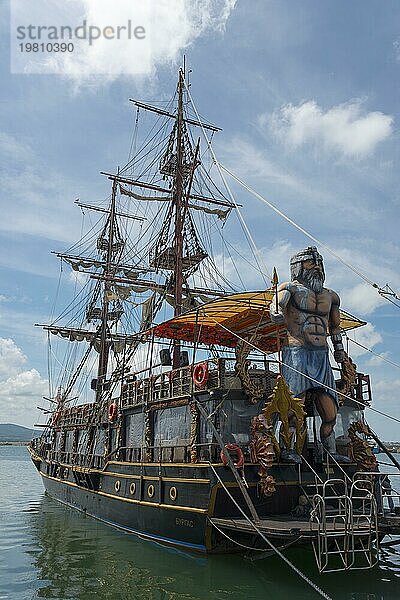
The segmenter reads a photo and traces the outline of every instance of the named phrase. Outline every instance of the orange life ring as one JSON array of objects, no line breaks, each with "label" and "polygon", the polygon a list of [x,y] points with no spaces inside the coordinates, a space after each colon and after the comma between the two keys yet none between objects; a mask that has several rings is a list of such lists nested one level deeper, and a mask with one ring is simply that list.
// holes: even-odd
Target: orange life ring
[{"label": "orange life ring", "polygon": [[[229,451],[235,452],[237,457],[237,462],[234,462],[234,466],[238,469],[242,468],[244,464],[244,456],[242,451],[239,445],[235,444],[226,444],[225,449]],[[224,450],[221,450],[220,457],[225,467],[228,463],[228,459],[226,455]]]},{"label": "orange life ring", "polygon": [[108,411],[108,418],[110,422],[114,421],[116,417],[117,413],[117,406],[115,402],[114,402],[110,404]]},{"label": "orange life ring", "polygon": [[205,386],[208,380],[209,375],[208,362],[203,362],[196,365],[193,370],[193,381],[196,386],[201,388]]},{"label": "orange life ring", "polygon": [[55,426],[59,420],[61,415],[61,412],[59,411],[57,411],[53,413],[52,420],[52,425],[54,425]]}]

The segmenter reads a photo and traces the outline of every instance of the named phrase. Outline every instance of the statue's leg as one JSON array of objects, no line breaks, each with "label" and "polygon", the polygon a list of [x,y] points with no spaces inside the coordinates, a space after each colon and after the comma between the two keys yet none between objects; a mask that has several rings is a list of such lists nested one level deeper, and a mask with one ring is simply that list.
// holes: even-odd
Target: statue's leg
[{"label": "statue's leg", "polygon": [[333,431],[334,426],[336,422],[337,411],[337,407],[335,402],[331,396],[323,392],[319,393],[314,393],[314,400],[315,406],[320,417],[322,422],[320,429],[320,434],[321,442],[331,435]]},{"label": "statue's leg", "polygon": [[321,418],[320,437],[322,445],[337,462],[351,462],[348,457],[341,455],[336,452],[336,444],[334,430],[337,414],[337,407],[335,401],[330,395],[322,391],[314,394],[314,402],[318,413]]},{"label": "statue's leg", "polygon": [[[280,440],[281,452],[280,457],[283,462],[289,462],[299,464],[303,461],[295,449],[296,441],[296,431],[297,419],[295,414],[291,410],[287,416],[287,424],[289,432],[291,436],[290,441],[290,447],[287,448],[282,436]],[[304,401],[304,395],[299,398]]]}]

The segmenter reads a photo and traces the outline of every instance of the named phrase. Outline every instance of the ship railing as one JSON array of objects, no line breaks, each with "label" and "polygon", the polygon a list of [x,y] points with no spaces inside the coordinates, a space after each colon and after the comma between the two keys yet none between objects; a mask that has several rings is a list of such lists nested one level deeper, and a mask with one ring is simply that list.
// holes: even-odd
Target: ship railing
[{"label": "ship railing", "polygon": [[98,407],[93,403],[70,407],[59,412],[59,416],[56,422],[56,427],[70,427],[85,426],[96,418],[101,420],[101,415],[99,415]]},{"label": "ship railing", "polygon": [[[196,462],[215,462],[221,462],[219,444],[215,442],[208,442],[198,443],[194,446],[187,444],[169,444],[164,442],[161,446],[160,444],[145,447],[139,446],[132,447],[128,446],[120,447],[114,450],[106,456],[106,460],[113,459],[130,462],[159,462],[172,464],[175,463],[181,463],[192,464],[193,456],[196,456]],[[250,455],[249,444],[242,444],[241,448],[244,454],[246,462],[249,460]]]},{"label": "ship railing", "polygon": [[[127,378],[122,386],[121,401],[121,409],[137,405],[190,396],[193,390],[193,382],[192,373],[195,366],[207,361],[208,367],[208,378],[202,389],[208,391],[226,387],[230,389],[241,388],[241,383],[235,372],[235,360],[224,358],[202,361],[181,368],[152,375],[146,378],[136,379],[134,375]],[[274,381],[279,371],[279,366],[277,361],[262,359],[249,359],[250,366],[249,371],[251,378],[265,384],[266,388],[272,391]]]},{"label": "ship railing", "polygon": [[72,452],[68,452],[56,450],[52,450],[48,449],[45,456],[48,461],[70,466],[75,466],[93,468],[102,468],[104,465],[104,456],[102,455],[92,453]]},{"label": "ship railing", "polygon": [[[193,381],[192,376],[193,366],[189,365],[181,368],[160,373],[154,374],[147,378],[135,379],[135,376],[129,376],[123,384],[121,394],[121,409],[142,404],[154,403],[190,396],[193,390]],[[205,389],[210,390],[221,387],[220,364],[220,360],[208,360],[209,375]]]},{"label": "ship railing", "polygon": [[[208,378],[202,389],[207,392],[218,388],[229,389],[242,389],[242,384],[235,367],[237,361],[233,358],[223,358],[204,360],[191,365],[140,378],[135,375],[129,375],[122,384],[120,403],[122,409],[137,405],[160,402],[190,396],[193,391],[193,383],[192,374],[195,366],[206,361],[208,365]],[[268,393],[272,393],[279,371],[279,363],[275,360],[270,360],[264,357],[258,358],[251,357],[247,359],[249,367],[247,372],[253,382],[263,386]],[[350,393],[353,398],[366,404],[371,403],[371,390],[368,375],[357,373],[356,381]],[[340,369],[333,368],[340,379]]]},{"label": "ship railing", "polygon": [[366,481],[372,482],[373,492],[377,506],[378,515],[385,516],[392,514],[400,516],[400,471],[383,473],[378,471],[358,471],[353,476],[353,482],[358,485],[359,481],[365,482]]}]

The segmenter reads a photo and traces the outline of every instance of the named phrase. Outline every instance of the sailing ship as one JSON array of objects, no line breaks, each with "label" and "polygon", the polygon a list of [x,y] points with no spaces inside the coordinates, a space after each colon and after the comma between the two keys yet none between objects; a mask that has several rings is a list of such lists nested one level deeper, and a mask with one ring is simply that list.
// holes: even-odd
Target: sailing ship
[{"label": "sailing ship", "polygon": [[[106,204],[91,205],[76,201],[83,212],[100,216],[80,241],[67,251],[55,254],[80,276],[76,295],[60,316],[45,324],[51,357],[67,345],[64,356],[52,370],[51,392],[42,435],[30,443],[30,455],[50,496],[105,523],[153,541],[191,551],[206,553],[279,551],[297,543],[313,547],[319,571],[372,567],[377,561],[380,540],[386,533],[400,533],[400,519],[394,508],[388,513],[387,496],[368,441],[373,435],[363,414],[372,401],[369,375],[358,373],[350,359],[346,369],[336,371],[341,401],[340,418],[335,431],[339,451],[350,458],[342,465],[321,448],[315,423],[317,417],[304,417],[304,410],[280,377],[279,350],[286,328],[273,322],[268,311],[277,286],[277,277],[260,291],[245,291],[231,284],[221,258],[226,249],[235,251],[223,235],[225,223],[240,207],[211,176],[215,162],[210,154],[212,136],[220,129],[201,118],[194,107],[185,69],[180,69],[175,93],[170,102],[151,105],[135,101],[136,119],[129,162],[114,173],[103,173],[112,185]],[[300,465],[283,460],[282,446],[294,440],[287,421],[291,411],[301,424],[296,441],[301,460]],[[365,323],[342,310],[340,327],[346,332]],[[155,118],[151,129],[138,147],[139,120]],[[223,248],[219,256],[212,255],[214,233]],[[204,149],[194,131],[206,136]]]}]

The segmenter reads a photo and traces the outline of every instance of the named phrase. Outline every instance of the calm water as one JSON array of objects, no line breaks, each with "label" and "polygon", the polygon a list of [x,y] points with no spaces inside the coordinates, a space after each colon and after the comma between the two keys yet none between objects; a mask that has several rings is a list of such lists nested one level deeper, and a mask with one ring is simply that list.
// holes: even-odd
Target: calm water
[{"label": "calm water", "polygon": [[[279,600],[283,599],[302,600],[318,598],[317,594],[312,590],[275,557],[253,562],[237,556],[194,558],[120,532],[59,504],[44,495],[41,481],[29,459],[26,448],[3,446],[0,450],[0,600],[25,600],[38,598],[83,600],[90,599],[200,600],[246,599]],[[369,571],[318,575],[310,552],[293,550],[286,555],[335,600],[400,600],[400,555],[389,549],[384,551],[379,567]]]}]

